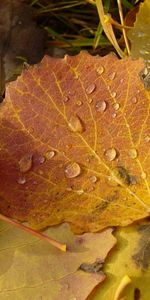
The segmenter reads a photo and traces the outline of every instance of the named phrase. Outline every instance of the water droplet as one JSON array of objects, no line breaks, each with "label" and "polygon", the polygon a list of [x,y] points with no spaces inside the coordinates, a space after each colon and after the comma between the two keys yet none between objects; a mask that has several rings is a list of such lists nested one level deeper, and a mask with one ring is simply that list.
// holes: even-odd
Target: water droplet
[{"label": "water droplet", "polygon": [[77,190],[75,191],[78,195],[82,195],[84,192],[84,190],[82,189]]},{"label": "water droplet", "polygon": [[65,103],[69,101],[69,97],[67,96],[66,95],[63,99],[63,100]]},{"label": "water droplet", "polygon": [[103,100],[104,101],[98,101],[95,106],[96,110],[96,111],[100,112],[104,112],[106,110],[107,106],[107,102]]},{"label": "water droplet", "polygon": [[76,132],[80,133],[83,132],[84,128],[83,129],[83,125],[80,119],[77,115],[73,115],[75,116],[71,116],[71,117],[68,124],[69,127],[72,132]]},{"label": "water droplet", "polygon": [[132,103],[136,104],[138,102],[137,97],[133,97],[131,101],[132,101]]},{"label": "water droplet", "polygon": [[87,94],[90,94],[94,92],[96,88],[96,84],[93,83],[89,85],[85,90]]},{"label": "water droplet", "polygon": [[45,157],[41,155],[41,157],[39,154],[38,161],[41,165],[42,164],[45,162]]},{"label": "water droplet", "polygon": [[115,92],[111,92],[111,95],[114,99],[116,97],[117,93]]},{"label": "water droplet", "polygon": [[47,151],[45,155],[46,159],[48,160],[54,157],[55,155],[55,151]]},{"label": "water droplet", "polygon": [[84,103],[83,102],[79,100],[75,103],[79,106],[80,106]]},{"label": "water droplet", "polygon": [[122,84],[124,81],[123,77],[122,79],[121,77],[120,83]]},{"label": "water droplet", "polygon": [[120,108],[120,104],[118,103],[114,103],[113,106],[116,111]]},{"label": "water droplet", "polygon": [[90,179],[90,182],[95,183],[96,183],[98,179],[97,178],[97,177],[93,175],[94,176],[92,176],[88,179]]},{"label": "water droplet", "polygon": [[150,142],[150,136],[146,136],[145,139],[146,143]]},{"label": "water droplet", "polygon": [[99,75],[103,74],[105,69],[103,68],[105,67],[101,66],[96,70]]},{"label": "water droplet", "polygon": [[108,161],[112,161],[115,160],[116,156],[117,158],[117,153],[116,149],[112,147],[112,148],[107,149],[104,153],[105,157]]},{"label": "water droplet", "polygon": [[109,80],[113,80],[116,76],[116,72],[112,72],[114,73],[109,74],[109,76],[107,76],[111,79]]},{"label": "water droplet", "polygon": [[41,170],[38,170],[38,174],[43,175],[45,173]]},{"label": "water droplet", "polygon": [[25,177],[19,177],[18,181],[17,179],[18,184],[21,184],[22,185],[26,183],[26,181]]},{"label": "water droplet", "polygon": [[147,175],[145,172],[142,172],[141,174],[141,178],[144,179],[146,179]]},{"label": "water droplet", "polygon": [[88,101],[90,104],[94,101],[93,100],[92,98],[89,98]]},{"label": "water droplet", "polygon": [[80,175],[81,171],[81,169],[78,163],[74,162],[72,162],[66,166],[65,170],[65,174],[67,178],[74,178]]},{"label": "water droplet", "polygon": [[114,112],[112,115],[112,118],[116,118],[117,116],[116,112],[115,114]]},{"label": "water droplet", "polygon": [[135,148],[131,148],[133,149],[130,149],[128,155],[129,153],[130,158],[134,159],[137,158],[138,154],[137,150]]},{"label": "water droplet", "polygon": [[20,159],[19,164],[19,166],[20,172],[24,173],[30,170],[32,166],[32,162],[33,154],[28,154],[24,156]]}]

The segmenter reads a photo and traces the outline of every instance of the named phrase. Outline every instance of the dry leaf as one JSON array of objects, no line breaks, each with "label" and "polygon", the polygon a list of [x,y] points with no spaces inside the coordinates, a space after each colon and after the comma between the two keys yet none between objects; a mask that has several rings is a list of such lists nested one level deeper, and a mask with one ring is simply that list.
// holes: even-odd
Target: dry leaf
[{"label": "dry leaf", "polygon": [[[67,243],[69,250],[65,253],[55,249],[46,243],[20,230],[1,222],[0,237],[0,300],[13,299],[30,299],[34,300],[41,299],[56,300],[60,299],[64,300],[69,299],[84,300],[98,284],[104,280],[105,276],[101,269],[96,267],[103,263],[110,249],[115,245],[116,241],[112,234],[112,229],[108,229],[102,233],[93,234],[89,233],[81,236],[74,236],[70,230],[68,225],[64,224],[58,227],[46,230],[46,234],[48,234],[52,237]],[[80,266],[84,264],[91,266],[95,263],[95,269],[81,270]]]},{"label": "dry leaf", "polygon": [[[144,65],[142,61],[133,61],[129,59],[118,60],[113,54],[105,57],[92,57],[87,53],[83,52],[77,56],[60,59],[45,57],[41,63],[24,71],[17,81],[9,84],[6,95],[6,99],[1,107],[0,116],[0,142],[1,146],[0,157],[0,209],[3,214],[22,220],[28,220],[32,226],[39,229],[49,225],[58,224],[65,221],[69,222],[75,232],[96,231],[108,226],[126,225],[149,215],[150,195],[150,156],[149,151],[150,137],[149,94],[144,88],[138,74]],[[20,162],[25,162],[25,157],[33,157],[30,166],[23,166],[28,172],[21,172]]]}]

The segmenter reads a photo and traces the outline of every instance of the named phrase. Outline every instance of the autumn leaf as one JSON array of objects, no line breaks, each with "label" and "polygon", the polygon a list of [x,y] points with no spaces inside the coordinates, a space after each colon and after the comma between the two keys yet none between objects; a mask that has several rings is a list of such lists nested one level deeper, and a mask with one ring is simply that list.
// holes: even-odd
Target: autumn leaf
[{"label": "autumn leaf", "polygon": [[125,275],[129,276],[131,280],[129,286],[125,288],[122,292],[122,298],[124,299],[131,300],[135,299],[148,300],[150,293],[149,283],[150,277],[150,254],[149,250],[150,246],[150,222],[145,222],[145,223],[132,226],[118,230],[116,234],[117,242],[116,252],[107,260],[107,264],[104,270],[109,278],[101,288],[97,290],[95,295],[92,300],[98,300],[105,299],[114,300],[115,294],[121,282]]},{"label": "autumn leaf", "polygon": [[112,234],[112,229],[108,229],[102,233],[95,233],[97,234],[88,233],[81,236],[74,236],[66,223],[58,227],[46,230],[46,234],[47,234],[67,243],[69,247],[68,252],[63,253],[55,249],[46,243],[5,223],[1,222],[0,233],[0,259],[1,263],[0,274],[0,295],[1,300],[8,299],[39,299],[41,296],[45,299],[53,300],[62,299],[62,300],[71,299],[84,300],[98,284],[104,280],[105,276],[102,270],[103,264],[106,257],[111,248],[115,245],[116,241]]},{"label": "autumn leaf", "polygon": [[45,57],[41,63],[24,71],[19,78],[8,86],[5,100],[1,106],[0,117],[0,142],[1,146],[0,157],[0,211],[5,215],[21,220],[29,221],[30,225],[38,229],[68,221],[75,232],[96,231],[109,226],[126,225],[149,215],[150,193],[149,187],[150,177],[150,158],[149,149],[150,137],[149,126],[150,122],[149,109],[149,92],[145,90],[143,84],[140,79],[139,74],[144,65],[141,60],[133,61],[129,58],[120,60],[115,56],[111,54],[105,57],[94,57],[82,51],[79,55],[72,57],[67,56],[63,59],[57,59]]}]

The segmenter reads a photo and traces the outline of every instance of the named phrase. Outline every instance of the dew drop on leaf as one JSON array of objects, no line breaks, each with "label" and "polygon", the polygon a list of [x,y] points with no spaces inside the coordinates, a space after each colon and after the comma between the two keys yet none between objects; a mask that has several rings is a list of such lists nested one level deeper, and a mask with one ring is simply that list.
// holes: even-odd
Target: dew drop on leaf
[{"label": "dew drop on leaf", "polygon": [[107,149],[104,153],[105,158],[109,161],[111,161],[115,160],[116,156],[117,158],[117,153],[116,149],[112,147],[112,148]]},{"label": "dew drop on leaf", "polygon": [[137,158],[138,154],[136,149],[135,148],[131,148],[133,149],[130,149],[128,155],[129,153],[130,158],[134,159]]},{"label": "dew drop on leaf", "polygon": [[69,129],[73,132],[77,132],[79,133],[83,132],[84,128],[83,129],[83,125],[80,119],[77,115],[73,115],[69,120],[68,127],[69,125]]},{"label": "dew drop on leaf", "polygon": [[138,102],[137,97],[133,97],[131,101],[132,101],[133,104],[136,104]]},{"label": "dew drop on leaf", "polygon": [[109,80],[113,80],[116,76],[116,72],[112,72],[114,73],[109,74],[109,76],[107,76],[111,79]]},{"label": "dew drop on leaf", "polygon": [[117,114],[116,113],[112,113],[112,118],[116,118],[117,116]]},{"label": "dew drop on leaf", "polygon": [[114,99],[116,97],[117,93],[115,92],[111,92],[111,95]]},{"label": "dew drop on leaf", "polygon": [[45,161],[45,157],[43,156],[39,156],[38,158],[38,162],[41,164],[43,164]]},{"label": "dew drop on leaf", "polygon": [[95,106],[96,111],[100,112],[104,112],[106,110],[107,106],[107,102],[103,100],[102,101],[98,101]]},{"label": "dew drop on leaf", "polygon": [[141,174],[141,178],[144,179],[146,179],[147,175],[145,172],[142,172]]},{"label": "dew drop on leaf", "polygon": [[93,100],[92,98],[89,98],[88,101],[90,104],[94,101]]},{"label": "dew drop on leaf", "polygon": [[46,159],[48,160],[54,157],[55,155],[55,151],[47,151],[45,155]]},{"label": "dew drop on leaf", "polygon": [[87,87],[86,88],[85,90],[87,94],[90,94],[94,92],[96,88],[96,84],[93,83],[91,84]]},{"label": "dew drop on leaf", "polygon": [[118,103],[114,103],[114,105],[113,106],[116,111],[120,108],[120,104]]},{"label": "dew drop on leaf", "polygon": [[150,142],[150,136],[146,136],[145,139],[146,144],[147,143]]},{"label": "dew drop on leaf", "polygon": [[99,75],[103,74],[104,72],[104,68],[105,67],[101,66],[96,70]]},{"label": "dew drop on leaf", "polygon": [[80,175],[81,173],[81,169],[78,163],[74,162],[72,162],[66,166],[65,170],[65,174],[67,178],[74,178]]},{"label": "dew drop on leaf", "polygon": [[84,192],[84,190],[82,189],[77,190],[75,191],[78,195],[82,195]]},{"label": "dew drop on leaf", "polygon": [[92,176],[89,178],[91,183],[96,183],[98,179],[97,178],[97,177],[93,175],[94,176]]},{"label": "dew drop on leaf", "polygon": [[20,172],[24,173],[30,170],[32,166],[32,160],[33,156],[32,154],[28,154],[24,156],[20,159],[19,164],[19,166]]},{"label": "dew drop on leaf", "polygon": [[80,100],[79,100],[75,103],[79,106],[80,106],[84,103]]},{"label": "dew drop on leaf", "polygon": [[19,185],[20,184],[23,185],[24,183],[25,185],[26,181],[25,177],[19,177],[17,181]]},{"label": "dew drop on leaf", "polygon": [[69,96],[65,96],[63,99],[63,100],[66,104],[69,100]]}]

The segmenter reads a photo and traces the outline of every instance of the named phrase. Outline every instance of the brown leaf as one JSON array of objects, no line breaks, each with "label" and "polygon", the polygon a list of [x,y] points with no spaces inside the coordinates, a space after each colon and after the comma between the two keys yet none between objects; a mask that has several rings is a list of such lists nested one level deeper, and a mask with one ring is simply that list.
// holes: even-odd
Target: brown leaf
[{"label": "brown leaf", "polygon": [[84,300],[100,282],[101,283],[105,278],[103,271],[89,272],[88,273],[78,268],[84,263],[92,265],[96,261],[104,261],[111,248],[115,245],[116,241],[112,234],[112,229],[108,229],[101,233],[93,234],[89,233],[81,236],[74,236],[69,228],[70,227],[66,224],[46,230],[46,233],[52,237],[68,244],[69,249],[65,254],[55,249],[46,243],[15,228],[0,222],[1,226],[0,231],[1,236],[0,255],[0,280],[1,300],[8,299],[39,299],[41,298],[51,300],[56,300],[60,299],[64,300],[69,299]]},{"label": "brown leaf", "polygon": [[[38,229],[46,226],[60,223],[66,221],[70,223],[74,231],[78,232],[91,231],[97,231],[108,226],[126,225],[149,215],[150,193],[149,187],[150,177],[150,161],[149,148],[150,138],[149,93],[146,92],[138,74],[143,67],[142,61],[133,61],[129,59],[118,60],[115,56],[111,55],[104,57],[93,57],[84,52],[77,56],[60,59],[45,57],[41,63],[24,71],[17,81],[10,84],[7,90],[6,99],[1,107],[0,116],[0,142],[1,146],[0,157],[0,209],[3,214],[22,220],[28,220],[32,226]],[[32,155],[32,164],[26,173],[20,172],[19,163],[27,155]]]}]

